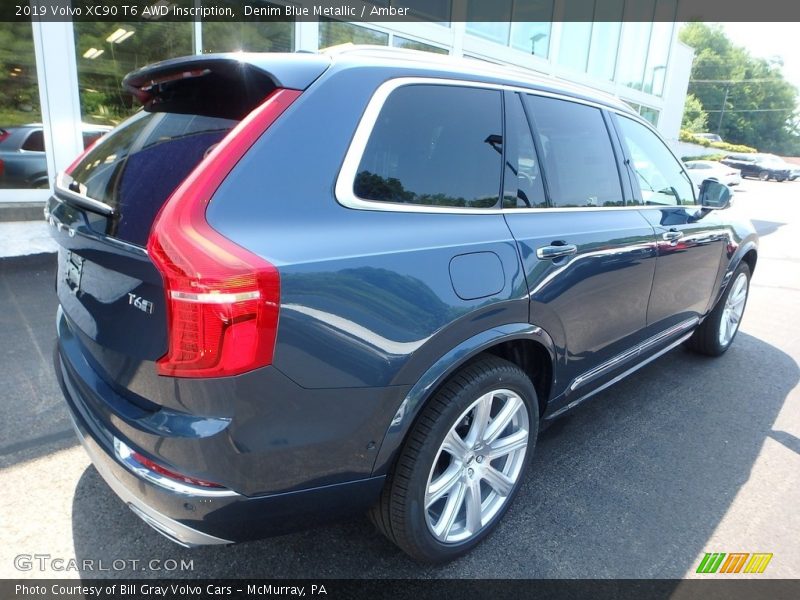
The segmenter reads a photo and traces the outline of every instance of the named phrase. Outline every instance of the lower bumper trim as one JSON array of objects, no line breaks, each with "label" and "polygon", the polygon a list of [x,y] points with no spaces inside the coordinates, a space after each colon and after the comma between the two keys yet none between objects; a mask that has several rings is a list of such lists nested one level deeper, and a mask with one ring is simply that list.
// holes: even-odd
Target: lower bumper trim
[{"label": "lower bumper trim", "polygon": [[235,543],[232,541],[201,532],[166,516],[143,503],[133,494],[127,488],[96,454],[95,448],[87,442],[84,434],[72,415],[71,416],[72,424],[82,445],[101,476],[113,490],[137,516],[163,536],[184,547],[193,547],[207,545],[221,545]]}]

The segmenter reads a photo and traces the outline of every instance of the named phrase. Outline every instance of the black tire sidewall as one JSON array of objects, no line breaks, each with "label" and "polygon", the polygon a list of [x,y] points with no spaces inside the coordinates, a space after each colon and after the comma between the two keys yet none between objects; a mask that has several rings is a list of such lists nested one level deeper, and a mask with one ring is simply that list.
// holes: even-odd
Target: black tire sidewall
[{"label": "black tire sidewall", "polygon": [[[520,487],[531,459],[537,438],[539,417],[536,392],[530,379],[514,364],[502,360],[505,364],[491,370],[491,377],[481,377],[471,381],[450,401],[429,434],[429,440],[419,454],[410,482],[408,504],[408,536],[431,562],[444,562],[455,558],[467,552],[477,545],[491,533],[512,503]],[[424,507],[424,499],[429,473],[444,438],[459,417],[481,395],[500,388],[512,390],[520,396],[525,404],[529,420],[529,440],[523,467],[512,491],[504,505],[479,534],[461,543],[447,544],[438,541],[428,529]],[[440,393],[449,391],[447,385]]]}]

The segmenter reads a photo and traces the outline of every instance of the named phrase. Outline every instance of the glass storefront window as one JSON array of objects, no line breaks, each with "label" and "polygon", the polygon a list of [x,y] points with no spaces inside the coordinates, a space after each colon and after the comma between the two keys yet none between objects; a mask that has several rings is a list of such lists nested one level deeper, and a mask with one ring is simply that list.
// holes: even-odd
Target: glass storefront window
[{"label": "glass storefront window", "polygon": [[448,50],[440,47],[428,44],[414,40],[395,35],[393,36],[392,45],[396,47],[423,51],[440,54],[448,54]]},{"label": "glass storefront window", "polygon": [[507,22],[468,22],[466,25],[466,31],[471,34],[479,36],[504,45],[508,45],[510,24]]},{"label": "glass storefront window", "polygon": [[619,46],[621,22],[598,22],[593,25],[591,42],[588,60],[587,72],[592,75],[607,80],[613,80],[617,59],[617,51]]},{"label": "glass storefront window", "polygon": [[389,41],[389,34],[350,23],[326,19],[320,19],[319,26],[319,48],[324,49],[329,47],[347,43],[359,44],[388,45]]},{"label": "glass storefront window", "polygon": [[549,57],[551,24],[548,22],[515,22],[511,24],[511,46],[517,49],[533,55],[545,58]]},{"label": "glass storefront window", "polygon": [[667,66],[673,33],[675,12],[677,5],[676,0],[657,0],[655,16],[657,20],[653,25],[643,83],[643,91],[661,96],[663,91]]},{"label": "glass storefront window", "polygon": [[30,23],[0,22],[0,166],[0,188],[10,189],[31,188],[45,188],[49,186],[47,162],[44,141],[32,28]]},{"label": "glass storefront window", "polygon": [[639,114],[654,126],[658,125],[659,110],[644,106],[639,106]]},{"label": "glass storefront window", "polygon": [[[294,22],[259,22],[255,21],[235,22],[211,21],[202,23],[202,45],[204,53],[245,51],[250,52],[290,52],[294,50]],[[263,1],[260,5],[269,5]]]},{"label": "glass storefront window", "polygon": [[564,0],[565,13],[575,20],[563,23],[558,55],[558,63],[582,72],[586,70],[589,50],[592,34],[592,24],[594,9],[594,3],[583,0]]},{"label": "glass storefront window", "polygon": [[536,56],[547,58],[550,52],[551,24],[553,17],[553,0],[530,0],[525,2],[515,2],[513,6],[513,15],[514,21],[511,25],[511,36],[510,45],[514,48]]},{"label": "glass storefront window", "polygon": [[126,74],[150,63],[193,53],[192,36],[193,23],[175,23],[75,22],[75,31],[78,77],[82,119],[86,123],[116,125],[136,111],[139,105],[121,88],[121,81]]},{"label": "glass storefront window", "polygon": [[558,55],[558,63],[562,65],[582,72],[586,70],[590,44],[592,35],[592,22],[565,22],[562,26],[561,38]]},{"label": "glass storefront window", "polygon": [[626,22],[623,28],[622,34],[620,55],[622,59],[619,64],[616,79],[619,83],[637,90],[641,90],[652,24],[648,22]]},{"label": "glass storefront window", "polygon": [[617,52],[619,48],[621,27],[621,21],[623,16],[624,0],[605,0],[601,2],[596,2],[587,67],[587,72],[592,75],[607,80],[613,80],[617,61]]},{"label": "glass storefront window", "polygon": [[405,0],[398,5],[411,9],[408,13],[437,21],[441,23],[449,23],[451,16],[451,0]]}]

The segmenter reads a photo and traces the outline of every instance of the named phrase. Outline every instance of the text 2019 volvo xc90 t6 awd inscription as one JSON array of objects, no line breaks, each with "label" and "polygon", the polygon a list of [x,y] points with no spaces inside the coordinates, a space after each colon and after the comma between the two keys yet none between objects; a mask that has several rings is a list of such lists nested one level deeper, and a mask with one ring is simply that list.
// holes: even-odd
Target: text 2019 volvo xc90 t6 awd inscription
[{"label": "text 2019 volvo xc90 t6 awd inscription", "polygon": [[715,181],[702,184],[699,196],[682,166],[651,127],[618,100],[584,89],[500,69],[407,51],[355,48],[330,53],[206,55],[170,60],[130,73],[123,84],[145,107],[87,151],[60,176],[46,212],[59,247],[56,370],[81,439],[107,484],[148,524],[182,545],[222,544],[280,533],[348,512],[368,510],[378,529],[412,556],[429,562],[452,559],[478,544],[495,526],[513,499],[532,454],[540,426],[682,342],[705,354],[722,355],[733,341],[743,313],[758,249],[753,227],[726,210],[730,193]]}]

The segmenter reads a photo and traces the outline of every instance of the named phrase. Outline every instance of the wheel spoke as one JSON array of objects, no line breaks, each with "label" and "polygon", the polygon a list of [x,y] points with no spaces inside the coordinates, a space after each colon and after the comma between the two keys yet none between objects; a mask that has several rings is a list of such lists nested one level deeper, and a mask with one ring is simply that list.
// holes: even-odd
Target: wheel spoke
[{"label": "wheel spoke", "polygon": [[464,440],[467,446],[471,447],[484,438],[486,427],[489,422],[492,404],[494,397],[494,393],[488,393],[479,398],[475,406],[473,413],[473,417],[469,432]]},{"label": "wheel spoke", "polygon": [[486,455],[489,460],[493,460],[509,454],[515,451],[526,448],[528,441],[528,431],[524,429],[520,429],[511,434],[495,440],[490,444],[486,450]]},{"label": "wheel spoke", "polygon": [[466,518],[466,527],[473,534],[479,531],[482,526],[481,507],[481,492],[479,480],[473,479],[468,484],[465,498]]},{"label": "wheel spoke", "polygon": [[517,396],[512,396],[507,398],[506,402],[500,411],[491,422],[487,428],[484,435],[484,440],[488,443],[493,442],[506,428],[522,405],[521,401]]},{"label": "wheel spoke", "polygon": [[461,465],[454,460],[442,474],[429,484],[425,500],[425,507],[428,508],[443,496],[448,493],[459,483],[461,475]]},{"label": "wheel spoke", "polygon": [[467,486],[463,483],[459,482],[453,491],[449,494],[439,519],[433,529],[435,534],[441,537],[448,536],[454,524],[458,514],[464,501]]},{"label": "wheel spoke", "polygon": [[463,460],[463,459],[469,451],[469,449],[467,445],[453,427],[445,438],[442,444],[442,449],[459,460]]},{"label": "wheel spoke", "polygon": [[729,316],[727,310],[723,312],[722,318],[720,324],[720,343],[724,345],[727,341],[728,337],[729,321]]},{"label": "wheel spoke", "polygon": [[508,477],[492,466],[488,466],[484,471],[483,478],[499,495],[506,496],[510,493],[514,482]]}]

